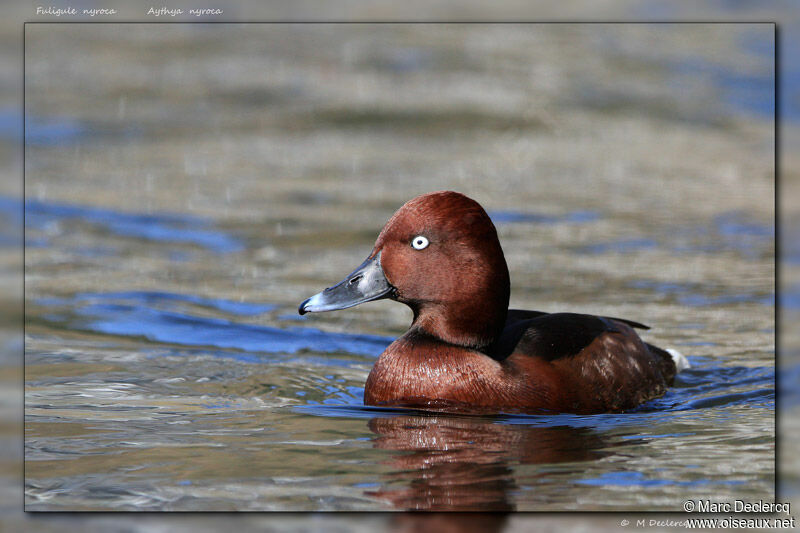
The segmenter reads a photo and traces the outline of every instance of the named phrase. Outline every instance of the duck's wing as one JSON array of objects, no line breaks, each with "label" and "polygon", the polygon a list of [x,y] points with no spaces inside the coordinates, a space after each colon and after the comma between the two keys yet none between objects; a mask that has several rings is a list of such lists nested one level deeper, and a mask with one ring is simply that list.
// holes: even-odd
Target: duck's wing
[{"label": "duck's wing", "polygon": [[[567,402],[557,408],[578,412],[618,412],[633,408],[648,400],[661,396],[672,383],[677,370],[674,358],[670,353],[642,341],[627,321],[585,314],[521,312],[513,314],[496,346],[497,351],[491,356],[499,360],[508,360],[509,368],[524,372],[531,380],[532,391],[544,388],[555,402]],[[552,379],[566,385],[566,389],[553,388]]]},{"label": "duck's wing", "polygon": [[619,323],[648,330],[647,326],[629,320],[574,313],[549,313],[525,310],[509,310],[507,321],[503,332],[491,348],[489,355],[497,360],[503,360],[515,351],[532,354],[551,361],[560,358],[577,354],[602,334],[611,332],[624,333],[622,329],[635,334],[629,329]]},{"label": "duck's wing", "polygon": [[[529,310],[509,309],[508,314],[507,323],[530,319],[552,314],[545,312]],[[579,315],[597,318],[601,318],[624,323],[634,328],[649,330],[650,327],[641,323],[627,319],[615,317],[594,317],[591,315]],[[557,313],[560,315],[573,313]]]}]

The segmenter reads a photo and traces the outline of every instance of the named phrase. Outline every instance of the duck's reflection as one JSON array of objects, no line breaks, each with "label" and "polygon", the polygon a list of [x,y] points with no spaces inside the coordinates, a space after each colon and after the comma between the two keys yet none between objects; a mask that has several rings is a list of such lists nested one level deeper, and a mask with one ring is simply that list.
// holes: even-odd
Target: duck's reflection
[{"label": "duck's reflection", "polygon": [[508,513],[451,513],[396,513],[391,517],[389,532],[394,533],[498,533],[504,530],[508,520]]},{"label": "duck's reflection", "polygon": [[598,435],[589,429],[568,427],[537,427],[519,424],[504,424],[484,418],[429,415],[408,415],[370,419],[369,428],[378,436],[372,441],[375,448],[402,451],[384,463],[393,466],[393,471],[384,478],[381,490],[369,494],[391,502],[397,509],[444,511],[510,511],[515,509],[512,494],[517,488],[512,465],[590,461],[605,455],[603,442]]}]

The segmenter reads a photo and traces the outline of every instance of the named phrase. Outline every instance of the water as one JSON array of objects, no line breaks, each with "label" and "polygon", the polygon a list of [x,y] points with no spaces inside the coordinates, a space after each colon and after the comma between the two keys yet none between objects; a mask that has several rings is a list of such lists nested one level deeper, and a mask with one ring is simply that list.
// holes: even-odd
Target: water
[{"label": "water", "polygon": [[[693,368],[680,374],[669,394],[624,415],[471,417],[363,407],[363,384],[371,364],[393,337],[320,330],[294,314],[286,305],[155,291],[106,291],[28,299],[27,308],[26,407],[27,509],[62,507],[74,509],[461,509],[635,509],[641,506],[669,508],[689,490],[696,496],[760,497],[770,491],[774,434],[767,420],[775,410],[774,372],[769,351],[738,350],[725,357],[701,356],[721,344],[704,324],[682,324],[669,343],[689,354]],[[681,305],[768,309],[769,299],[757,293],[720,301],[711,288],[639,282],[631,288],[650,293],[649,299],[669,301],[677,296]],[[152,252],[184,242],[179,231],[172,243],[140,237]],[[621,505],[618,492],[636,488],[631,501]],[[740,341],[760,332],[743,329]],[[57,222],[75,217],[69,210]],[[597,499],[597,490],[610,494]]]},{"label": "water", "polygon": [[[684,499],[773,499],[775,482],[774,245],[771,121],[751,122],[770,102],[735,111],[743,94],[761,99],[765,83],[743,26],[698,33],[690,27],[665,27],[653,33],[628,28],[489,26],[350,27],[182,26],[174,33],[149,25],[80,27],[68,25],[28,26],[26,194],[25,489],[27,510],[679,510]],[[382,300],[335,313],[297,316],[298,302],[339,280],[366,257],[383,223],[404,201],[423,191],[457,189],[481,201],[496,222],[512,276],[512,307],[597,313],[645,322],[647,341],[682,350],[692,363],[665,396],[624,414],[583,416],[464,415],[366,407],[362,401],[365,378],[381,351],[409,325],[411,313],[400,304]],[[677,80],[685,88],[704,61],[717,65],[700,83],[731,85],[731,95],[709,104],[705,88],[665,94],[659,79]],[[647,44],[653,37],[690,48],[656,60]],[[0,197],[0,213],[10,226],[19,223],[21,204]],[[62,70],[64,50],[84,58],[74,72]],[[643,99],[642,83],[654,91]]]}]

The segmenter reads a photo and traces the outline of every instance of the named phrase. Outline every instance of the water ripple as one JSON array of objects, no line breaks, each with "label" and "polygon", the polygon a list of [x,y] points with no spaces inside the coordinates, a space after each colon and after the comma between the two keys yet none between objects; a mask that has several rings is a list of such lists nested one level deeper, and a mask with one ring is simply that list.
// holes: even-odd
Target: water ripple
[{"label": "water ripple", "polygon": [[176,304],[189,303],[212,307],[231,313],[242,315],[258,314],[276,308],[270,304],[246,304],[224,300],[157,292],[133,292],[111,293],[83,293],[70,298],[51,298],[39,300],[38,304],[48,307],[49,313],[40,317],[43,322],[68,328],[109,335],[143,338],[153,342],[185,346],[233,349],[248,352],[237,357],[252,360],[252,353],[296,353],[304,350],[325,353],[343,353],[372,356],[378,356],[394,339],[373,335],[328,332],[306,327],[281,328],[237,322],[226,318],[201,316],[176,308]]},{"label": "water ripple", "polygon": [[[61,222],[67,220],[75,220],[91,224],[119,236],[162,242],[184,243],[196,245],[218,253],[228,253],[242,251],[245,247],[240,240],[216,228],[211,220],[203,217],[182,214],[164,213],[153,214],[127,213],[105,208],[30,200],[25,201],[25,228],[45,231],[49,228],[58,227]],[[47,240],[41,240],[29,244],[45,245]]]}]

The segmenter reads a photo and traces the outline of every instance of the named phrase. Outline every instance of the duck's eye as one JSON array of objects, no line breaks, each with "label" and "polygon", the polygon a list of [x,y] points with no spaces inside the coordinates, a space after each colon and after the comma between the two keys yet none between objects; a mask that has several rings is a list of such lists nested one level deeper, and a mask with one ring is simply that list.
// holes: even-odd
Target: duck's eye
[{"label": "duck's eye", "polygon": [[412,239],[412,246],[417,250],[421,250],[425,248],[430,244],[427,238],[421,235],[418,235]]}]

